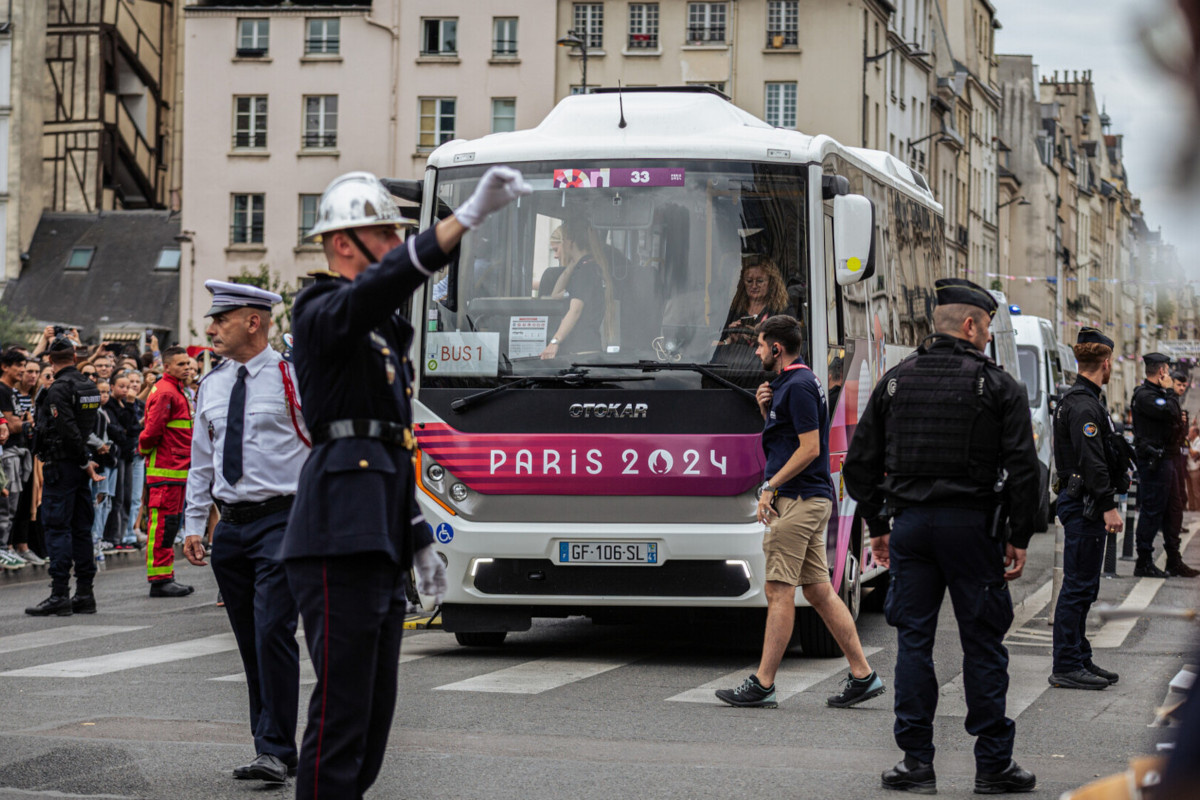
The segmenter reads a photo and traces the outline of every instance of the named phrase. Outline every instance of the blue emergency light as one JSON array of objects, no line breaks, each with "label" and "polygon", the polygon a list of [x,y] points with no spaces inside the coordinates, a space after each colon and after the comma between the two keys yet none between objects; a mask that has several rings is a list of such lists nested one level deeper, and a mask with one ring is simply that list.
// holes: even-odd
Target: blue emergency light
[{"label": "blue emergency light", "polygon": [[1009,306],[1009,310],[1011,315],[1018,315],[1022,314],[1020,306],[1014,304]]}]

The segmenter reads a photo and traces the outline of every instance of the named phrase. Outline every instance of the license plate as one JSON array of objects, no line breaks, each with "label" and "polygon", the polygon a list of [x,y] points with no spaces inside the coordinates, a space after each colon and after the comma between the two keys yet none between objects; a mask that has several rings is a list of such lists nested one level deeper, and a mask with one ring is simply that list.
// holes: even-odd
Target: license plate
[{"label": "license plate", "polygon": [[573,564],[644,565],[658,565],[658,557],[657,542],[568,542],[564,541],[559,543],[559,563],[564,565]]}]

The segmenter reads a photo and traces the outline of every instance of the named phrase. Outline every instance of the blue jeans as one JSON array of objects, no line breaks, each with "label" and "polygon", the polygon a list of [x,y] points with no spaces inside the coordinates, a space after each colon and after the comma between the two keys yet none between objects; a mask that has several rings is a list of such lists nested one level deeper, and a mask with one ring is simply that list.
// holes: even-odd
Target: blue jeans
[{"label": "blue jeans", "polygon": [[137,455],[133,460],[130,472],[130,507],[127,525],[124,533],[123,544],[136,544],[138,540],[136,524],[142,502],[145,477],[145,459]]},{"label": "blue jeans", "polygon": [[1084,669],[1084,662],[1091,660],[1092,650],[1086,635],[1086,620],[1088,612],[1098,596],[1105,543],[1104,519],[1088,520],[1083,517],[1083,502],[1060,493],[1056,510],[1064,528],[1063,581],[1055,610],[1053,633],[1053,673],[1062,674]]},{"label": "blue jeans", "polygon": [[1013,619],[1013,605],[1003,573],[1003,549],[986,535],[987,513],[981,510],[933,507],[904,509],[895,517],[890,538],[890,587],[885,606],[887,622],[897,629],[898,649],[895,677],[895,740],[902,751],[925,763],[934,761],[933,722],[940,690],[932,656],[939,613],[947,588],[954,608],[963,652],[963,682],[968,710],[964,726],[976,738],[975,758],[978,771],[999,772],[1008,767],[1012,754],[1016,724],[1005,716],[1009,658],[1002,641]]},{"label": "blue jeans", "polygon": [[102,540],[106,524],[112,507],[113,495],[116,489],[117,477],[116,468],[100,468],[103,480],[99,482],[90,482],[92,499],[94,507],[94,516],[91,531],[92,541],[96,543]]}]

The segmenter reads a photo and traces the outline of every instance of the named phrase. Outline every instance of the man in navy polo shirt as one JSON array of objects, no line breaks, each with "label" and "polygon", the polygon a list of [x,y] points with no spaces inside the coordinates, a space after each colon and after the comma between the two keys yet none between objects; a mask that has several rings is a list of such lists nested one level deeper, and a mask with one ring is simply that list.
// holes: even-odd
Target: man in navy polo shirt
[{"label": "man in navy polo shirt", "polygon": [[765,481],[760,488],[757,519],[768,527],[764,540],[768,610],[763,652],[758,670],[734,690],[717,690],[716,697],[732,706],[777,708],[774,678],[793,633],[795,614],[795,587],[800,586],[806,601],[817,611],[847,658],[851,669],[840,693],[827,699],[828,706],[849,707],[882,694],[885,686],[865,658],[850,611],[832,590],[826,558],[825,532],[832,514],[835,495],[829,468],[829,423],[826,396],[818,379],[800,359],[801,333],[797,319],[783,314],[766,319],[757,326],[758,341],[757,354],[766,370],[777,376],[757,389],[756,397],[765,421],[763,447],[766,459]]}]

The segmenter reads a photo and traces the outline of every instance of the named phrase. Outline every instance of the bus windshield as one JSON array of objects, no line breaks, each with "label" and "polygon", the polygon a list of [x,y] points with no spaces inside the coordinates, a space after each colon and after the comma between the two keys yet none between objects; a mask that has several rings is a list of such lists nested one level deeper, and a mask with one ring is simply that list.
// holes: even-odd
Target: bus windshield
[{"label": "bus windshield", "polygon": [[[596,162],[567,159],[516,164],[535,192],[497,213],[465,237],[454,262],[434,277],[425,293],[422,384],[431,387],[495,386],[508,376],[554,375],[584,363],[595,378],[648,362],[666,367],[645,383],[615,383],[614,387],[728,388],[726,382],[711,380],[712,372],[739,386],[754,387],[763,379],[761,363],[755,355],[755,324],[770,315],[789,313],[801,320],[807,350],[809,281],[806,260],[805,180],[802,166],[710,161]],[[436,192],[440,217],[468,199],[486,166],[445,168],[438,174]],[[688,364],[703,365],[710,378],[686,369]]]}]

